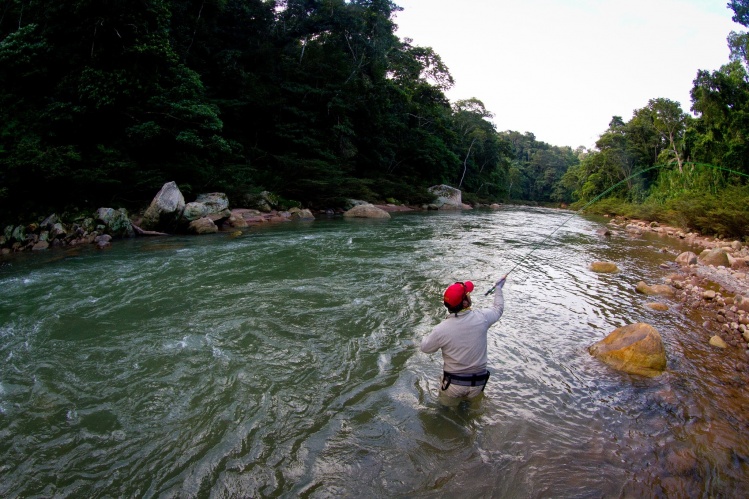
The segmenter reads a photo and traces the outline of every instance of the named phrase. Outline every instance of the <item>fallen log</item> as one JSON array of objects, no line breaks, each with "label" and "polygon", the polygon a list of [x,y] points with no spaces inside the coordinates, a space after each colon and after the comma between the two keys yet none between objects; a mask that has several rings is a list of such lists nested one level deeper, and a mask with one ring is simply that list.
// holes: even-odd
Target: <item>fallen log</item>
[{"label": "fallen log", "polygon": [[132,226],[137,235],[142,236],[170,236],[170,234],[156,231],[145,230],[136,225],[131,223]]}]

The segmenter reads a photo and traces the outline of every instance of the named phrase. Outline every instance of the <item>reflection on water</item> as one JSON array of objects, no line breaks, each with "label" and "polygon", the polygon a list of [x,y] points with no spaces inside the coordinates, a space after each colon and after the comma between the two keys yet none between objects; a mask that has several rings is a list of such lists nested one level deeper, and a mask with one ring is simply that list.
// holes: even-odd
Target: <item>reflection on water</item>
[{"label": "reflection on water", "polygon": [[[737,496],[744,492],[748,470],[746,360],[744,352],[712,350],[699,323],[674,310],[654,313],[634,291],[636,281],[660,282],[666,271],[657,267],[683,249],[657,237],[597,236],[597,222],[554,210],[510,208],[491,212],[395,214],[389,222],[330,220],[250,230],[237,239],[223,235],[119,242],[106,252],[83,251],[7,261],[0,269],[0,496],[437,496],[510,497],[691,496]],[[522,260],[505,285],[506,313],[489,332],[491,380],[478,407],[444,408],[435,400],[442,359],[418,352],[419,340],[444,317],[439,294],[450,281],[470,279],[477,284],[476,306],[496,278]],[[617,373],[588,356],[586,348],[618,326],[641,321],[652,323],[664,338],[669,357],[668,372],[653,380]],[[617,274],[593,274],[587,267],[594,260],[614,260],[622,271]]]}]

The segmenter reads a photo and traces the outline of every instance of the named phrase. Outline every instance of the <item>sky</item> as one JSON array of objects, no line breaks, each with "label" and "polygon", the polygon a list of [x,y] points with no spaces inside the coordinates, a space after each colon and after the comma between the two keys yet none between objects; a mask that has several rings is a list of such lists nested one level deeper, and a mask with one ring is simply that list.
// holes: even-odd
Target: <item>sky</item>
[{"label": "sky", "polygon": [[732,21],[733,11],[726,7],[726,0],[394,0],[403,10],[395,15],[399,38],[411,38],[413,45],[433,48],[449,69],[456,83],[446,94],[451,101],[477,97],[493,115],[498,131],[510,130],[533,133],[537,140],[554,145],[592,148],[614,115],[630,121],[634,110],[645,107],[650,99],[665,98],[679,102],[686,113],[691,109],[690,89],[698,70],[715,71],[730,60],[726,39],[730,31],[745,31],[744,27]]}]

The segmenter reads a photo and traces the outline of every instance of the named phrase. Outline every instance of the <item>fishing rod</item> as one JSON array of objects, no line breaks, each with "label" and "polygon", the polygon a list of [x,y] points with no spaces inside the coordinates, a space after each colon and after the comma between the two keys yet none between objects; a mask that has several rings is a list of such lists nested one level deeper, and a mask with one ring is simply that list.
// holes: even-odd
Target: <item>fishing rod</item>
[{"label": "fishing rod", "polygon": [[[639,171],[618,182],[605,190],[576,211],[553,230],[540,242],[535,244],[530,251],[523,256],[505,275],[506,277],[525,261],[525,260],[571,219],[580,212],[597,201],[602,197],[623,183],[638,175],[657,168],[661,168],[667,165],[655,165]],[[497,285],[495,284],[486,292],[484,296],[487,296],[495,291]]]},{"label": "fishing rod", "polygon": [[[608,188],[576,211],[561,224],[552,231],[539,243],[535,244],[531,250],[519,260],[505,276],[506,277],[520,265],[537,249],[542,245],[557,231],[576,215],[597,201],[602,197],[623,183],[634,177],[651,170],[675,164],[674,162],[668,164],[656,165],[638,171],[632,174]],[[690,163],[695,166],[707,166],[719,170],[725,171],[743,176],[749,178],[749,175],[742,172],[719,166],[706,163]],[[484,294],[487,296],[496,290],[496,283]]]}]

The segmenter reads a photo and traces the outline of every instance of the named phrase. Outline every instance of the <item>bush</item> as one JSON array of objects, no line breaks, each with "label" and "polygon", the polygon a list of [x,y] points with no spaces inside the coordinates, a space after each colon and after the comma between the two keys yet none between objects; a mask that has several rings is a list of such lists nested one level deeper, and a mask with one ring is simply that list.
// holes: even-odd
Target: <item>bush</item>
[{"label": "bush", "polygon": [[[586,208],[586,212],[593,214],[620,216],[664,223],[706,235],[737,238],[743,238],[749,235],[749,186],[739,186],[733,185],[714,193],[698,190],[685,191],[663,202],[650,198],[641,204],[629,203],[617,198],[603,199]],[[580,209],[573,205],[572,209]]]}]

